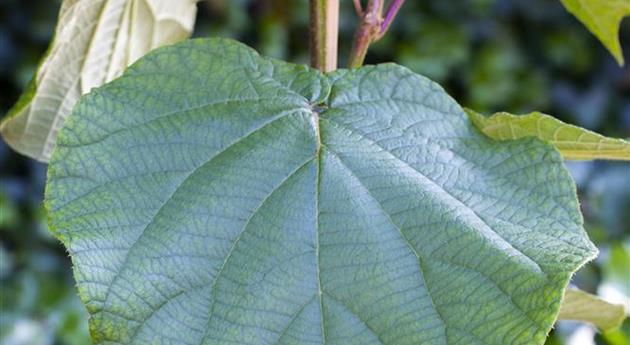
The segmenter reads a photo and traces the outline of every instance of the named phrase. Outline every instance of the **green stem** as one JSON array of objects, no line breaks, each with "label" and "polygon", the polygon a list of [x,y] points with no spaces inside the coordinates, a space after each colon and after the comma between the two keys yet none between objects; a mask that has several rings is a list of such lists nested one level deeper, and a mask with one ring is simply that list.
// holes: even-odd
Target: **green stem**
[{"label": "green stem", "polygon": [[310,42],[311,66],[323,72],[329,72],[335,70],[337,66],[338,34],[339,10],[339,0],[310,0]]}]

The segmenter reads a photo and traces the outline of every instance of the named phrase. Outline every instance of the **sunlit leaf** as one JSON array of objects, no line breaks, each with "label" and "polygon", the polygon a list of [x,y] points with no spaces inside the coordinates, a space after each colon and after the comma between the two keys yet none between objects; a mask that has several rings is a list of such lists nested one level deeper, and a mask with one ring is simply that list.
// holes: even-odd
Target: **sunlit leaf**
[{"label": "sunlit leaf", "polygon": [[621,66],[624,62],[623,55],[619,41],[619,27],[622,19],[630,14],[630,0],[561,0],[568,11],[574,15],[598,38],[617,60]]},{"label": "sunlit leaf", "polygon": [[467,114],[476,127],[489,137],[496,140],[512,140],[527,137],[535,137],[555,146],[566,160],[576,160],[606,159],[613,160],[630,160],[630,142],[622,139],[609,138],[583,128],[565,123],[551,116],[536,112],[525,115],[514,115],[502,112],[487,117],[467,108]]},{"label": "sunlit leaf", "polygon": [[229,40],[193,40],[150,53],[118,79],[82,98],[62,130],[50,166],[46,201],[52,229],[70,251],[80,294],[91,316],[90,325],[95,344],[388,344],[395,345],[482,344],[542,344],[556,317],[567,284],[574,271],[597,254],[583,229],[573,182],[555,149],[535,139],[501,143],[486,138],[473,127],[460,107],[436,84],[395,64],[371,66],[324,75],[313,69],[260,57],[247,47]]},{"label": "sunlit leaf", "polygon": [[0,131],[6,142],[17,151],[41,161],[49,160],[57,133],[80,96],[120,75],[124,68],[154,48],[186,38],[192,32],[196,11],[196,0],[65,0],[62,4],[54,38],[29,87],[0,125]]},{"label": "sunlit leaf", "polygon": [[568,289],[562,302],[558,319],[561,320],[572,320],[590,323],[604,331],[613,329],[619,327],[626,317],[626,312],[623,305],[610,303],[594,295],[575,289]]}]

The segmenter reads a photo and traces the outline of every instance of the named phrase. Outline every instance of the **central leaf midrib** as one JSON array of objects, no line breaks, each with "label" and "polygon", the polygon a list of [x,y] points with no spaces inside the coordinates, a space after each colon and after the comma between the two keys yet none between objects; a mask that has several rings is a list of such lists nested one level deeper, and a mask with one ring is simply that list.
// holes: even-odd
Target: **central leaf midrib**
[{"label": "central leaf midrib", "polygon": [[317,287],[318,289],[317,294],[319,302],[320,312],[321,317],[320,322],[322,338],[322,344],[325,345],[326,341],[325,326],[325,321],[323,303],[323,294],[320,269],[321,264],[320,255],[320,251],[319,230],[320,226],[319,219],[320,221],[319,206],[320,202],[321,180],[322,152],[322,140],[319,115],[313,108],[311,111],[311,118],[314,128],[317,140],[317,144],[316,157],[317,161],[316,172],[315,207],[315,245],[316,261]]},{"label": "central leaf midrib", "polygon": [[[336,152],[327,147],[327,152],[336,157],[341,166],[345,168],[348,172],[358,183],[365,191],[368,196],[374,201],[388,221],[399,233],[400,238],[404,241],[406,245],[414,255],[417,258],[419,271],[422,281],[432,306],[441,323],[444,330],[444,336],[445,345],[447,340],[446,333],[446,323],[444,318],[434,302],[425,275],[425,269],[423,262],[424,260],[398,224],[396,224],[377,198],[372,193],[364,183],[342,159]],[[380,340],[380,335],[378,334],[364,321],[370,330],[374,332]]]}]

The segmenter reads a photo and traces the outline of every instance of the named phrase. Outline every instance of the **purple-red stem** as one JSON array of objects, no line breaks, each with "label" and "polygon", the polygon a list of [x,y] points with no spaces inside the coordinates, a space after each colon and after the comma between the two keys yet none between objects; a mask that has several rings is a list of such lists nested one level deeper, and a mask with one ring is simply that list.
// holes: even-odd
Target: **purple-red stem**
[{"label": "purple-red stem", "polygon": [[356,32],[349,61],[349,68],[359,68],[363,63],[369,46],[380,32],[381,17],[383,6],[383,0],[369,0],[367,5],[363,13],[359,27]]},{"label": "purple-red stem", "polygon": [[[361,13],[361,22],[356,32],[349,61],[349,68],[357,68],[363,65],[370,44],[380,39],[388,30],[403,4],[405,0],[392,0],[386,12],[385,18],[382,17],[384,4],[384,0],[369,0],[366,9],[357,13]],[[360,1],[355,1],[355,8],[360,8]]]},{"label": "purple-red stem", "polygon": [[385,18],[382,23],[379,35],[377,39],[380,39],[388,30],[403,4],[406,0],[393,0],[386,12]]},{"label": "purple-red stem", "polygon": [[362,0],[353,0],[355,11],[357,15],[357,16],[362,17],[364,13],[363,12],[361,1]]}]

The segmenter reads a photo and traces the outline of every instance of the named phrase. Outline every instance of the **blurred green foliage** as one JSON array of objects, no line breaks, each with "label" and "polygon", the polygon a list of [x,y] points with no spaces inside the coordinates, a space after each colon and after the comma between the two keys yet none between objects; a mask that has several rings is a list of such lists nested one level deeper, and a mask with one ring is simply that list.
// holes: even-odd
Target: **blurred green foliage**
[{"label": "blurred green foliage", "polygon": [[[597,40],[555,0],[408,0],[390,32],[370,50],[367,63],[395,61],[439,82],[463,105],[486,113],[504,110],[519,114],[535,110],[555,115],[564,121],[583,126],[609,136],[630,137],[630,69],[620,67]],[[64,249],[47,231],[42,203],[46,166],[15,154],[0,140],[0,345],[52,344],[75,345],[89,344],[85,312],[76,294],[70,268],[71,263]],[[601,251],[600,257],[577,273],[572,283],[590,292],[621,298],[630,296],[630,164],[597,161],[567,164],[576,181],[588,232]],[[195,35],[231,37],[251,45],[263,54],[299,63],[308,63],[308,21],[306,0],[209,0],[201,3]],[[11,107],[30,78],[53,33],[59,1],[41,0],[0,0],[0,113],[4,114]],[[357,21],[350,0],[342,0],[340,63],[345,63]],[[590,333],[574,333],[580,325],[568,322],[559,324],[547,344],[567,344],[569,340],[590,341]],[[593,336],[597,344],[630,345],[630,322],[626,321],[621,330]],[[622,45],[630,48],[630,26],[622,25]]]}]

